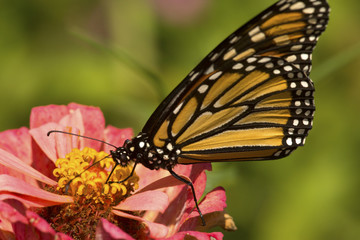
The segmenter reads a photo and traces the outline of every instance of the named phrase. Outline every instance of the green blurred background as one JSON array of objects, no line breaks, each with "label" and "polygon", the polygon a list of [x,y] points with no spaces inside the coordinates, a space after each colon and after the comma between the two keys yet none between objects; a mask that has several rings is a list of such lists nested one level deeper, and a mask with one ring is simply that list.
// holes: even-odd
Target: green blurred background
[{"label": "green blurred background", "polygon": [[[273,0],[229,0],[225,1],[207,0],[134,0],[130,1],[118,0],[99,1],[79,0],[48,1],[44,0],[0,0],[0,131],[28,125],[30,111],[33,106],[52,104],[65,104],[72,102],[98,106],[103,110],[108,124],[120,127],[131,127],[138,132],[157,105],[205,55],[231,32],[274,2]],[[209,174],[209,190],[219,184],[227,189],[228,213],[233,216],[238,228],[237,232],[225,233],[225,239],[273,240],[286,239],[294,240],[345,239],[360,239],[360,157],[357,151],[360,141],[360,70],[360,2],[356,0],[330,1],[332,9],[330,22],[327,30],[321,37],[313,57],[313,70],[311,76],[315,83],[317,111],[315,116],[314,127],[307,140],[307,145],[294,152],[290,157],[278,161],[214,164],[214,171]]]}]

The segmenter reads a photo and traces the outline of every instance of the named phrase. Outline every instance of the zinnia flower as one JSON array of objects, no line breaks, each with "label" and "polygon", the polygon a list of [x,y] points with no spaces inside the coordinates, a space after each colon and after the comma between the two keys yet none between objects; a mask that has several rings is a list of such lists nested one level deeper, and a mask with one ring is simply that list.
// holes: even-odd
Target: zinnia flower
[{"label": "zinnia flower", "polygon": [[150,3],[158,14],[158,15],[166,20],[171,23],[180,25],[190,23],[200,17],[204,11],[209,4],[209,1],[205,0],[195,0],[197,1],[191,0],[149,0]]},{"label": "zinnia flower", "polygon": [[[51,105],[32,109],[30,120],[30,129],[25,127],[0,132],[0,239],[148,239],[183,239],[187,236],[191,236],[195,239],[222,239],[222,233],[216,232],[210,233],[202,232],[217,225],[229,230],[236,229],[231,217],[224,212],[226,198],[224,189],[219,186],[205,196],[199,205],[208,225],[202,227],[199,213],[195,210],[192,192],[186,185],[174,178],[165,170],[153,171],[138,165],[133,176],[123,183],[104,184],[112,171],[110,180],[116,182],[130,175],[133,166],[119,167],[114,168],[114,161],[109,156],[109,152],[113,147],[98,141],[65,134],[53,133],[48,137],[47,132],[51,130],[61,130],[95,138],[121,147],[124,141],[131,138],[133,134],[131,129],[120,129],[110,126],[105,127],[105,121],[101,111],[97,108],[73,103],[66,106]],[[196,165],[177,165],[173,171],[192,180],[198,199],[203,194],[206,182],[205,170],[211,170],[211,164],[200,164]]]}]

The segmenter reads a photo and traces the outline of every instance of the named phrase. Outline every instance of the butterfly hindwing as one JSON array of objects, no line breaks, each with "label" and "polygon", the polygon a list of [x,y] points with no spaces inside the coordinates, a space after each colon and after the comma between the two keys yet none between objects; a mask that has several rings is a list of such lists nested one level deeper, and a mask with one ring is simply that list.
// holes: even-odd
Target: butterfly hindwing
[{"label": "butterfly hindwing", "polygon": [[161,146],[165,144],[165,139],[172,139],[176,146],[182,149],[178,163],[184,163],[198,161],[228,161],[274,159],[286,156],[297,147],[303,145],[308,132],[311,128],[314,110],[313,95],[314,88],[310,79],[292,64],[278,58],[268,57],[250,57],[232,65],[226,65],[226,68],[216,72],[206,78],[196,90],[191,92],[183,101],[170,115],[160,128],[154,138],[155,145]]}]

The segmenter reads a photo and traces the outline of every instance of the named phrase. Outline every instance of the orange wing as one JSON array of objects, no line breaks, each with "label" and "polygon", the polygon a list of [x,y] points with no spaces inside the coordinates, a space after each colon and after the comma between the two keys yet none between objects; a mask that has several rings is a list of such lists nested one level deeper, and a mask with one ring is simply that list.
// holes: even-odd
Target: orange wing
[{"label": "orange wing", "polygon": [[156,148],[163,148],[168,141],[182,150],[178,163],[189,163],[209,161],[228,161],[274,159],[286,156],[292,151],[303,144],[312,124],[314,109],[313,95],[314,89],[312,81],[308,78],[311,68],[311,55],[320,35],[325,29],[328,21],[329,7],[325,0],[302,0],[281,0],[264,11],[232,34],[216,47],[173,91],[160,105],[147,122],[143,129]]}]

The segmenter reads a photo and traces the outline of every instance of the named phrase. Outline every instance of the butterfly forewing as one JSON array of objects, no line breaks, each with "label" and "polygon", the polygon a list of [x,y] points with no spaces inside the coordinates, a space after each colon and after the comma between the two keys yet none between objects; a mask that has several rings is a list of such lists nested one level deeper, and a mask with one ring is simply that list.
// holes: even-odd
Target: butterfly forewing
[{"label": "butterfly forewing", "polygon": [[203,61],[214,62],[214,67],[222,64],[221,62],[230,59],[237,61],[248,57],[254,55],[281,57],[294,64],[300,69],[309,75],[311,63],[311,54],[321,33],[325,30],[328,19],[329,5],[324,1],[304,1],[289,0],[285,1],[280,1],[267,9],[232,34],[208,55]]},{"label": "butterfly forewing", "polygon": [[308,132],[311,128],[314,110],[313,95],[314,87],[308,76],[311,69],[311,54],[319,36],[324,30],[328,21],[329,6],[325,1],[306,0],[308,1],[284,0],[271,6],[228,37],[207,56],[170,94],[160,105],[149,119],[143,130],[155,146],[161,148],[168,142],[182,150],[178,160],[179,163],[191,163],[201,161],[229,161],[283,158],[297,147],[303,145]]}]

